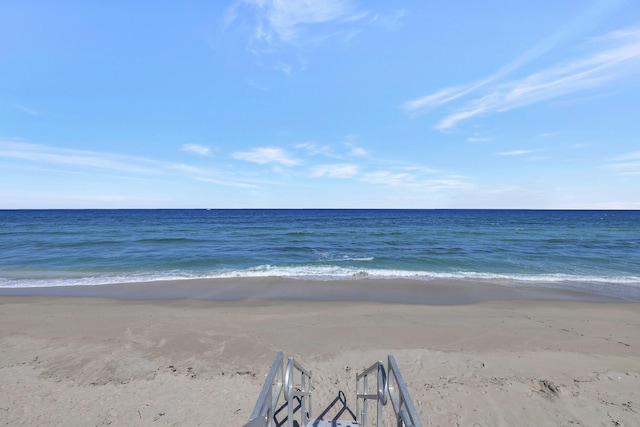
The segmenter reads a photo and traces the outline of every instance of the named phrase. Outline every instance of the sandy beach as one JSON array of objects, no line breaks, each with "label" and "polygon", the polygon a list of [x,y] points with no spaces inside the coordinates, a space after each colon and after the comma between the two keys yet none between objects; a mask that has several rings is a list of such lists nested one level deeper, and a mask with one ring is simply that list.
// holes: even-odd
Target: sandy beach
[{"label": "sandy beach", "polygon": [[512,299],[452,305],[364,301],[333,301],[314,299],[253,299],[231,300],[179,299],[121,299],[91,296],[14,296],[0,296],[0,425],[100,426],[105,425],[188,425],[242,426],[248,418],[276,352],[282,350],[314,371],[313,416],[322,413],[342,390],[350,410],[355,410],[355,373],[390,354],[394,354],[425,426],[540,426],[544,425],[623,426],[640,425],[640,303]]}]

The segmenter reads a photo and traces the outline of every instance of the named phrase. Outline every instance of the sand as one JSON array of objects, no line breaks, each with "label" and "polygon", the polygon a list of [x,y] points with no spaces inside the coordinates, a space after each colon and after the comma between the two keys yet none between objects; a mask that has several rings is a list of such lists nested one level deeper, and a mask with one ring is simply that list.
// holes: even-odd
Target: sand
[{"label": "sand", "polygon": [[[226,301],[197,299],[123,300],[101,297],[41,296],[0,296],[0,425],[100,426],[105,425],[191,425],[242,426],[247,421],[276,352],[282,350],[314,371],[313,415],[321,414],[343,391],[350,411],[355,411],[355,373],[390,354],[394,354],[425,426],[636,426],[640,425],[640,303],[526,300],[481,301],[472,304],[440,305],[350,301],[255,299]],[[340,409],[336,404],[328,416]]]}]

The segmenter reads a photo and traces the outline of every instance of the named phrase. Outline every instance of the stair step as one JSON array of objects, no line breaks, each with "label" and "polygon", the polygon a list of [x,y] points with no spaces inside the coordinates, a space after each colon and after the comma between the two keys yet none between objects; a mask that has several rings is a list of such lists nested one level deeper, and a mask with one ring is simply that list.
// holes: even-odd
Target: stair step
[{"label": "stair step", "polygon": [[359,424],[353,421],[343,420],[323,420],[318,419],[314,420],[310,420],[306,427],[359,427]]}]

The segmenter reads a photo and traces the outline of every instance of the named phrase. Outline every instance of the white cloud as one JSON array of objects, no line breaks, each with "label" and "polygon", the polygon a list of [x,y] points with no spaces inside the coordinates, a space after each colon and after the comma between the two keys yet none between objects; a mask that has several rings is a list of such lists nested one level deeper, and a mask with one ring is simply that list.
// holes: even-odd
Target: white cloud
[{"label": "white cloud", "polygon": [[[314,156],[319,155],[331,158],[343,159],[349,156],[363,157],[367,155],[367,151],[363,148],[355,145],[352,140],[356,138],[349,134],[342,143],[336,148],[333,146],[328,144],[324,145],[320,145],[313,142],[305,142],[295,145],[296,150],[297,149],[305,150],[308,155]],[[344,151],[345,146],[348,152]]]},{"label": "white cloud", "polygon": [[239,182],[229,181],[224,181],[216,179],[210,178],[202,178],[200,177],[195,179],[199,181],[212,183],[217,185],[237,187],[246,188],[252,188],[256,189],[261,187],[256,185]]},{"label": "white cloud", "polygon": [[389,14],[385,15],[377,14],[372,17],[369,22],[382,28],[388,31],[392,31],[397,29],[402,19],[406,14],[406,10],[397,10]]},{"label": "white cloud", "polygon": [[517,156],[522,155],[529,154],[534,152],[534,150],[512,150],[514,151],[498,152],[497,155],[504,156]]},{"label": "white cloud", "polygon": [[[29,143],[0,141],[0,158],[8,158],[20,160],[27,163],[24,167],[33,167],[32,163],[42,170],[40,165],[57,166],[62,170],[46,169],[58,173],[107,174],[115,172],[141,176],[173,175],[177,174],[184,175],[194,179],[203,179],[210,178],[215,175],[212,171],[181,163],[164,162],[151,159],[100,152],[61,148]],[[213,178],[209,182],[216,182]]]},{"label": "white cloud", "polygon": [[461,121],[477,116],[507,111],[577,92],[601,87],[614,80],[637,73],[640,68],[640,27],[615,31],[594,41],[596,48],[588,55],[559,64],[532,74],[522,79],[499,83],[498,81],[515,69],[546,51],[546,47],[525,55],[491,76],[477,83],[443,89],[433,94],[406,102],[403,107],[411,116],[466,96],[482,88],[485,94],[468,101],[457,111],[445,117],[436,125],[436,129],[443,130],[454,127]]},{"label": "white cloud", "polygon": [[362,157],[367,155],[367,151],[364,149],[360,147],[354,147],[351,149],[351,153],[352,155]]},{"label": "white cloud", "polygon": [[0,141],[0,156],[32,162],[69,166],[80,168],[95,168],[123,172],[143,174],[156,174],[161,173],[161,165],[157,162],[146,159],[128,156],[115,155],[108,153],[50,147],[42,145],[16,142],[8,142]]},{"label": "white cloud", "polygon": [[590,28],[594,27],[596,22],[602,19],[625,0],[605,0],[593,4],[574,20],[557,32],[546,38],[532,48],[526,51],[491,75],[481,80],[467,84],[443,89],[435,93],[405,103],[403,107],[412,117],[437,106],[453,101],[505,77],[509,74],[543,55],[549,51],[575,37]]},{"label": "white cloud", "polygon": [[468,139],[467,137],[467,142],[475,143],[478,142],[488,142],[493,140],[493,138],[472,137],[469,137]]},{"label": "white cloud", "polygon": [[203,175],[207,173],[207,171],[201,168],[196,167],[184,164],[166,164],[167,168],[173,170],[183,172],[189,174],[198,174]]},{"label": "white cloud", "polygon": [[312,169],[312,177],[324,177],[324,176],[332,178],[349,178],[353,177],[357,175],[359,170],[358,166],[353,164],[333,164],[329,165],[320,165]]},{"label": "white cloud", "polygon": [[280,0],[278,1],[253,1],[254,6],[260,4],[264,9],[264,17],[267,24],[265,31],[267,32],[266,36],[271,38],[271,32],[276,34],[281,40],[288,42],[292,41],[297,37],[303,26],[307,25],[323,23],[336,20],[346,15],[349,4],[347,1],[334,0]]},{"label": "white cloud", "polygon": [[274,67],[275,70],[281,71],[288,75],[290,75],[292,71],[293,67],[289,64],[282,61],[279,61]]},{"label": "white cloud", "polygon": [[405,102],[402,106],[404,110],[408,112],[412,117],[443,104],[448,103],[465,95],[475,89],[477,85],[471,86],[446,88],[435,93]]},{"label": "white cloud", "polygon": [[317,30],[317,25],[332,23],[344,24],[361,20],[369,14],[358,11],[350,0],[243,0],[236,2],[226,10],[224,21],[224,28],[228,27],[235,21],[239,19],[239,6],[245,6],[254,14],[255,20],[252,39],[272,45],[280,43],[295,44],[301,40],[312,26]]},{"label": "white cloud", "polygon": [[345,137],[343,142],[342,142],[344,146],[348,147],[350,150],[350,155],[359,157],[363,157],[367,155],[367,151],[363,148],[356,145],[355,141],[358,139],[356,135],[350,134]]},{"label": "white cloud", "polygon": [[210,149],[209,147],[196,144],[185,144],[181,147],[183,151],[191,152],[205,156],[208,156],[210,153]]},{"label": "white cloud", "polygon": [[446,178],[428,180],[424,183],[427,188],[432,191],[439,190],[454,189],[466,189],[473,188],[473,186],[459,177],[455,176],[450,177],[444,177]]},{"label": "white cloud", "polygon": [[22,112],[32,116],[38,116],[41,114],[40,112],[25,106],[21,105],[16,105],[15,108]]},{"label": "white cloud", "polygon": [[612,159],[612,162],[607,165],[608,168],[616,169],[620,171],[618,174],[621,175],[640,175],[640,151],[636,152],[628,153]]},{"label": "white cloud", "polygon": [[427,174],[433,174],[438,172],[438,170],[431,168],[423,166],[406,166],[401,168],[402,170],[415,172],[419,172]]},{"label": "white cloud", "polygon": [[374,172],[368,173],[363,176],[362,181],[374,184],[384,185],[392,187],[399,187],[415,189],[422,191],[438,191],[450,189],[467,189],[473,187],[461,175],[445,175],[439,178],[424,179],[420,173],[394,172],[381,170]]},{"label": "white cloud", "polygon": [[334,152],[332,147],[329,145],[319,145],[315,143],[311,142],[303,142],[305,143],[300,143],[294,146],[297,149],[301,149],[305,150],[308,154],[313,156],[318,155],[329,157],[333,157],[333,158],[337,157]]},{"label": "white cloud", "polygon": [[362,179],[363,181],[374,184],[381,184],[391,186],[399,186],[416,185],[412,174],[406,173],[396,173],[388,171],[377,171],[365,174]]},{"label": "white cloud", "polygon": [[637,160],[636,159],[640,160],[640,150],[636,152],[628,153],[618,157],[613,160],[619,161]]},{"label": "white cloud", "polygon": [[301,160],[290,157],[280,148],[268,147],[261,147],[245,152],[238,152],[231,154],[232,158],[239,160],[242,160],[254,163],[263,164],[274,163],[286,166],[293,166],[301,164]]}]

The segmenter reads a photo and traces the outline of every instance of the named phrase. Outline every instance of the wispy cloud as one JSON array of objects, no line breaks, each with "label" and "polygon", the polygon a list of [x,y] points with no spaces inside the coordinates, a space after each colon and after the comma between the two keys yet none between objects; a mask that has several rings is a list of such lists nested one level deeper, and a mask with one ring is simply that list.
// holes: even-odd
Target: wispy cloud
[{"label": "wispy cloud", "polygon": [[[367,12],[359,11],[351,0],[238,0],[227,9],[224,21],[224,27],[227,28],[240,19],[242,12],[249,11],[254,20],[253,31],[251,39],[253,43],[264,43],[271,47],[281,44],[295,45],[318,37],[322,38],[337,31],[335,25],[340,25],[343,30],[355,22],[363,20],[368,14]],[[331,28],[323,30],[319,27],[329,24],[334,24]],[[315,32],[312,36],[309,31],[313,27]]]},{"label": "wispy cloud", "polygon": [[106,170],[140,174],[157,174],[162,172],[158,162],[136,157],[117,155],[108,153],[58,148],[36,144],[0,141],[0,157],[10,158],[33,162],[48,164],[70,166],[81,168],[96,168]]},{"label": "wispy cloud", "polygon": [[433,94],[427,95],[417,99],[406,102],[403,107],[412,117],[433,108],[448,103],[465,96],[507,76],[511,73],[555,48],[593,27],[599,21],[626,0],[600,0],[589,7],[579,16],[557,32],[546,38],[514,59],[491,75],[478,81],[443,89]]},{"label": "wispy cloud", "polygon": [[615,158],[614,160],[617,161],[625,161],[640,160],[640,150],[636,152],[628,153]]},{"label": "wispy cloud", "polygon": [[41,114],[40,112],[22,105],[15,105],[15,108],[24,113],[34,116],[38,116]]},{"label": "wispy cloud", "polygon": [[356,137],[352,135],[347,135],[343,141],[339,144],[324,144],[322,145],[309,141],[294,145],[296,149],[306,151],[307,154],[313,156],[324,156],[329,158],[342,159],[350,157],[365,157],[368,153],[366,149],[355,144]]},{"label": "wispy cloud", "polygon": [[612,159],[610,163],[607,166],[607,167],[618,170],[618,175],[640,175],[640,151],[628,153]]},{"label": "wispy cloud", "polygon": [[534,152],[534,150],[514,150],[512,151],[498,152],[497,155],[502,156],[517,156],[529,154]]},{"label": "wispy cloud", "polygon": [[246,39],[245,50],[254,56],[256,64],[262,67],[278,70],[290,76],[296,69],[306,69],[309,63],[308,55],[313,48],[330,43],[349,43],[363,33],[367,28],[385,31],[394,31],[399,28],[402,20],[406,13],[404,10],[382,11],[372,11],[364,9],[360,6],[368,3],[355,0],[236,0],[226,9],[222,22],[222,32],[238,31]]},{"label": "wispy cloud", "polygon": [[254,7],[260,7],[263,13],[262,20],[262,33],[256,36],[270,38],[274,36],[286,42],[293,42],[299,37],[305,26],[330,22],[347,17],[351,6],[348,1],[340,0],[323,0],[319,1],[309,0],[283,0],[278,1],[252,1]]},{"label": "wispy cloud", "polygon": [[[392,187],[406,188],[424,191],[438,191],[448,189],[467,189],[473,187],[464,177],[457,175],[443,175],[437,178],[426,178],[420,173],[410,171],[415,168],[405,168],[405,171],[400,172],[385,170],[381,170],[364,174],[361,179],[364,182]],[[428,169],[429,173],[432,171]]]},{"label": "wispy cloud", "polygon": [[473,143],[484,142],[488,142],[493,140],[493,138],[479,137],[469,137],[468,139],[467,137],[467,142]]},{"label": "wispy cloud", "polygon": [[362,157],[366,156],[368,154],[366,150],[356,144],[357,139],[357,135],[347,135],[342,143],[345,147],[349,148],[350,152],[349,153],[351,156]]},{"label": "wispy cloud", "polygon": [[[537,57],[541,53],[533,52],[514,62],[488,78],[477,83],[444,89],[430,95],[406,102],[403,107],[411,116],[467,96],[482,89],[483,95],[469,100],[457,111],[443,118],[435,127],[440,130],[452,128],[460,122],[473,117],[507,111],[574,93],[601,87],[617,79],[637,73],[640,68],[640,26],[613,32],[592,41],[589,46],[592,50],[588,55],[570,60],[539,71],[519,80],[500,82],[503,77],[532,58]],[[545,52],[548,48],[539,48],[539,52]]]},{"label": "wispy cloud", "polygon": [[231,157],[238,160],[241,160],[259,164],[266,164],[273,163],[285,166],[293,166],[301,164],[301,160],[291,157],[283,150],[279,148],[269,147],[260,147],[249,151],[232,153]]},{"label": "wispy cloud", "polygon": [[295,148],[301,150],[305,150],[308,155],[315,156],[320,155],[322,156],[335,158],[338,157],[335,153],[331,145],[326,144],[322,145],[312,142],[309,141],[301,143],[295,145]]},{"label": "wispy cloud", "polygon": [[367,155],[367,151],[363,148],[361,147],[352,147],[351,150],[351,154],[355,156],[362,157]]},{"label": "wispy cloud", "polygon": [[197,144],[184,144],[182,145],[182,149],[183,151],[192,152],[201,155],[206,156],[210,155],[210,149],[209,147]]},{"label": "wispy cloud", "polygon": [[319,165],[312,169],[311,176],[316,178],[320,177],[341,178],[351,178],[357,175],[359,170],[358,166],[353,164],[332,164],[328,165]]},{"label": "wispy cloud", "polygon": [[165,162],[152,159],[101,152],[53,147],[43,145],[10,141],[0,141],[0,157],[24,162],[23,167],[31,168],[35,167],[41,170],[58,173],[77,173],[115,177],[114,173],[125,174],[127,178],[132,178],[166,175],[178,175],[201,181],[209,182],[221,185],[245,187],[256,187],[255,185],[242,183],[232,178],[222,178],[214,171],[181,163]]},{"label": "wispy cloud", "polygon": [[372,16],[369,22],[374,25],[377,25],[388,31],[392,31],[398,29],[400,25],[401,20],[406,14],[406,10],[396,10],[389,14],[376,14]]},{"label": "wispy cloud", "polygon": [[526,51],[515,59],[495,72],[491,75],[480,80],[462,85],[446,88],[431,94],[412,100],[405,102],[402,107],[413,117],[437,107],[451,102],[477,91],[501,79],[535,59],[541,56],[562,42],[572,32],[567,29],[563,29],[562,31],[547,38],[532,48]]},{"label": "wispy cloud", "polygon": [[197,175],[205,175],[209,172],[201,168],[189,165],[183,164],[167,163],[163,165],[168,169],[188,174]]},{"label": "wispy cloud", "polygon": [[413,172],[418,172],[426,174],[431,174],[438,173],[439,171],[435,169],[423,166],[405,166],[401,168],[401,170]]},{"label": "wispy cloud", "polygon": [[473,84],[475,85],[446,88],[434,93],[412,100],[407,101],[402,105],[403,109],[409,113],[412,118],[431,109],[450,102],[462,97],[471,92],[476,88],[482,86],[482,84]]},{"label": "wispy cloud", "polygon": [[217,179],[209,178],[197,177],[196,180],[204,182],[212,183],[218,185],[235,187],[246,188],[260,188],[260,186],[241,182],[231,181],[225,181]]},{"label": "wispy cloud", "polygon": [[381,170],[364,174],[362,181],[374,184],[381,184],[391,186],[415,186],[416,183],[413,175],[405,172],[401,173]]}]

